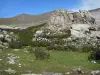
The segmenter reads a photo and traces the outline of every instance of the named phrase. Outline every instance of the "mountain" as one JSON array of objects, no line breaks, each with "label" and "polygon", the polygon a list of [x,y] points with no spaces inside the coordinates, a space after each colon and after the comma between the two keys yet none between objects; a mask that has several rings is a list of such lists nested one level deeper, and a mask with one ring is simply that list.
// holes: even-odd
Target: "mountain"
[{"label": "mountain", "polygon": [[9,18],[0,18],[0,25],[9,25],[16,24],[14,25],[19,24],[25,24],[34,23],[38,22],[45,21],[52,15],[53,11],[45,13],[38,15],[32,15],[26,14],[22,14]]}]

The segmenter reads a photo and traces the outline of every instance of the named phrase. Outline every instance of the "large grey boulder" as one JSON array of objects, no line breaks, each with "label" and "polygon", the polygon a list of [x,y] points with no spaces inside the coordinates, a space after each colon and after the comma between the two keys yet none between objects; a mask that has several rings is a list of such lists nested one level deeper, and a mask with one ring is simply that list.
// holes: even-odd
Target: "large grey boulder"
[{"label": "large grey boulder", "polygon": [[58,9],[58,11],[57,9],[49,19],[48,22],[48,29],[55,31],[59,31],[65,29],[67,27],[68,29],[70,22],[71,24],[70,19],[71,18],[69,18],[67,10],[62,9]]},{"label": "large grey boulder", "polygon": [[97,71],[91,71],[91,74],[89,75],[100,75],[100,70],[95,70]]}]

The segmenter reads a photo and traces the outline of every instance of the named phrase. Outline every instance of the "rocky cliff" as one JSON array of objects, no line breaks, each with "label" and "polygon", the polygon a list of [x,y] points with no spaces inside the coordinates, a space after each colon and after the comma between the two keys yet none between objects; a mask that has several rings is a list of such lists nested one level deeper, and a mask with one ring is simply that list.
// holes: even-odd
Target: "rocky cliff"
[{"label": "rocky cliff", "polygon": [[76,47],[93,46],[91,47],[96,46],[97,46],[98,41],[99,43],[100,36],[100,32],[94,17],[90,14],[92,13],[88,13],[90,12],[88,11],[79,10],[79,12],[68,12],[67,10],[61,9],[59,9],[55,11],[49,19],[46,27],[41,30],[42,31],[37,31],[35,36],[36,40],[36,41],[43,42],[48,42],[50,47],[52,45],[57,47],[58,46],[62,47],[63,46],[67,46],[67,47],[72,45]]}]

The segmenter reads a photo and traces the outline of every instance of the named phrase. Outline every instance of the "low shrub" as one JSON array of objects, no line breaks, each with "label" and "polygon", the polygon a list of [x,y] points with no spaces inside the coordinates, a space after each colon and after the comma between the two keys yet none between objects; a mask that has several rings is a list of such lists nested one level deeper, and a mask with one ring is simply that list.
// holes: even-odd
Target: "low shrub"
[{"label": "low shrub", "polygon": [[98,48],[94,48],[90,53],[88,57],[88,60],[91,61],[91,60],[100,61],[100,49]]},{"label": "low shrub", "polygon": [[19,39],[23,42],[21,43],[25,46],[28,46],[32,43],[33,33],[31,30],[24,30],[19,33]]},{"label": "low shrub", "polygon": [[49,46],[50,43],[48,42],[43,42],[35,41],[33,42],[32,42],[31,46],[34,47],[45,47]]},{"label": "low shrub", "polygon": [[23,45],[21,41],[11,41],[9,44],[9,48],[15,49],[19,49],[23,47]]},{"label": "low shrub", "polygon": [[45,60],[45,59],[49,59],[50,57],[50,55],[48,51],[41,47],[37,47],[39,48],[36,48],[34,52],[36,59]]}]

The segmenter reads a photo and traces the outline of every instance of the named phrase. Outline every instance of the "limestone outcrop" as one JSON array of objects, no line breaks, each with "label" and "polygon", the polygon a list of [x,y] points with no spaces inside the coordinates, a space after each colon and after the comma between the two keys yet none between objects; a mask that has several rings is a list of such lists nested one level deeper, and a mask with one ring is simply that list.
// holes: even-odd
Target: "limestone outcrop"
[{"label": "limestone outcrop", "polygon": [[62,9],[58,9],[58,11],[57,9],[49,19],[48,22],[48,29],[55,31],[59,31],[69,27],[70,22],[71,24],[69,17],[67,13],[68,13],[66,10]]},{"label": "limestone outcrop", "polygon": [[10,48],[9,47],[9,46],[12,41],[16,41],[16,37],[14,33],[13,32],[9,32],[5,30],[0,30],[0,49]]},{"label": "limestone outcrop", "polygon": [[[98,42],[100,38],[100,31],[99,31],[96,23],[95,18],[93,18],[91,14],[87,11],[79,10],[79,12],[68,12],[67,10],[61,9],[59,9],[55,11],[49,19],[47,24],[49,24],[46,27],[41,30],[36,32],[36,35],[39,35],[34,37],[37,39],[35,40],[42,42],[49,42],[49,45],[55,46],[57,47],[58,46],[62,47],[60,46],[69,46],[67,45],[72,46],[70,45],[77,47],[75,46],[79,47],[83,47],[83,45],[88,46],[86,45],[92,46],[96,46],[96,45]],[[37,33],[37,32],[42,32],[38,34]]]}]

